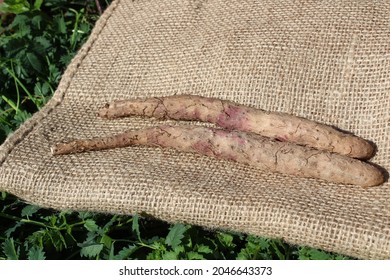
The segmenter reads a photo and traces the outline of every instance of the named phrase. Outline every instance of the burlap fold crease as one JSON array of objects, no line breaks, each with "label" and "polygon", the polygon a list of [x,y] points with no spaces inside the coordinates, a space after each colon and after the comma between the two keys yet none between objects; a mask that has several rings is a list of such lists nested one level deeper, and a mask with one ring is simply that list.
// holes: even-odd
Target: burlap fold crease
[{"label": "burlap fold crease", "polygon": [[283,239],[291,243],[308,245],[361,258],[390,258],[390,183],[371,188],[330,184],[323,181],[269,173],[240,164],[162,149],[137,147],[54,157],[49,153],[52,143],[68,139],[110,135],[132,128],[140,128],[168,122],[133,117],[117,120],[101,120],[96,115],[97,109],[107,102],[117,99],[148,96],[163,96],[177,94],[193,94],[222,98],[263,109],[290,113],[335,126],[372,141],[377,145],[378,151],[372,162],[390,170],[390,2],[365,0],[319,1],[183,0],[135,1],[115,0],[98,21],[89,39],[67,69],[55,94],[48,104],[5,141],[0,150],[0,188],[43,207],[128,214],[143,213],[171,222],[177,221]]}]

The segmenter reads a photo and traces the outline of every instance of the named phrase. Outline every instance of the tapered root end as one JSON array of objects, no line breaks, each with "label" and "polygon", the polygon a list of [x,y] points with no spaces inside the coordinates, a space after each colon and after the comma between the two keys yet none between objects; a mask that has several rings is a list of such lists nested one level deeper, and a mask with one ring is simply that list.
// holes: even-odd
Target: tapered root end
[{"label": "tapered root end", "polygon": [[372,187],[376,186],[381,185],[386,181],[386,177],[383,171],[374,166],[371,166],[372,168],[370,176],[367,176],[366,180],[365,181],[362,185],[364,187]]},{"label": "tapered root end", "polygon": [[83,141],[79,141],[75,140],[75,141],[60,143],[55,144],[50,148],[52,156],[59,155],[64,155],[69,154],[80,153],[88,150],[88,147],[85,147]]},{"label": "tapered root end", "polygon": [[340,150],[334,152],[354,158],[363,160],[367,160],[371,158],[375,155],[376,151],[376,145],[362,138],[355,136],[351,136],[353,137],[345,137],[343,142],[345,142],[340,146]]},{"label": "tapered root end", "polygon": [[102,118],[110,118],[109,115],[109,109],[110,105],[111,104],[107,103],[103,106],[105,107],[103,107],[98,110],[98,116]]},{"label": "tapered root end", "polygon": [[57,151],[56,146],[52,146],[50,149],[51,155],[57,155]]},{"label": "tapered root end", "polygon": [[50,150],[52,155],[58,155],[67,154],[71,153],[71,152],[68,147],[67,144],[63,143],[59,143],[52,146],[51,146]]},{"label": "tapered root end", "polygon": [[356,138],[358,139],[355,151],[355,155],[353,157],[361,159],[369,159],[373,157],[374,156],[376,152],[376,148],[374,144],[370,143],[370,142],[360,138]]}]

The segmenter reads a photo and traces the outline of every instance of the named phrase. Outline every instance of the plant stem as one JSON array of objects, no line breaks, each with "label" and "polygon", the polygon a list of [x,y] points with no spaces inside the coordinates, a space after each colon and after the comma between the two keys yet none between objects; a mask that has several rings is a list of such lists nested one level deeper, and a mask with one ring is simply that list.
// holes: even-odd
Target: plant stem
[{"label": "plant stem", "polygon": [[71,39],[71,44],[72,50],[75,50],[76,44],[76,38],[78,31],[79,22],[81,14],[75,10],[71,8],[69,8],[69,12],[70,11],[74,13],[76,17],[72,34]]},{"label": "plant stem", "polygon": [[[0,217],[6,218],[11,220],[18,221],[24,223],[35,225],[43,227],[60,231],[66,229],[66,226],[58,227],[47,225],[44,223],[37,221],[28,219],[20,218],[16,216],[15,216],[0,212]],[[86,222],[82,221],[82,222],[78,222],[71,225],[69,226],[72,227],[72,228],[79,225],[82,225]]]},{"label": "plant stem", "polygon": [[[13,77],[15,81],[25,92],[31,101],[33,101],[34,105],[38,108],[36,109],[40,109],[40,108],[36,103],[35,99],[28,90],[18,78],[12,70],[11,70],[7,67],[5,67],[6,71]],[[18,90],[18,88],[16,85],[16,89]]]},{"label": "plant stem", "polygon": [[[16,106],[18,109],[19,111],[20,97],[20,93],[19,88],[15,79],[14,80],[15,86],[17,93],[17,101]],[[11,60],[11,68],[13,73],[15,73],[14,69],[13,60]]]},{"label": "plant stem", "polygon": [[9,219],[16,221],[21,221],[22,219],[18,217],[14,216],[1,212],[0,213],[0,217],[6,218]]},{"label": "plant stem", "polygon": [[99,0],[95,0],[96,6],[99,13],[100,16],[102,13],[102,8],[100,4]]}]

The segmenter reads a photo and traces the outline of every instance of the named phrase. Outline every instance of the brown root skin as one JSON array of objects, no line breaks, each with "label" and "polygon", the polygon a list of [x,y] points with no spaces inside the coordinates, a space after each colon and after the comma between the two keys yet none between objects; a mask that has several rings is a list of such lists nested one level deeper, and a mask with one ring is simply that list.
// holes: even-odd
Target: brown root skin
[{"label": "brown root skin", "polygon": [[322,124],[302,118],[283,113],[271,112],[237,104],[229,101],[192,95],[179,95],[157,98],[137,99],[129,100],[115,101],[100,109],[99,113],[99,117],[111,119],[129,116],[139,116],[152,117],[160,119],[187,120],[195,120],[213,123],[227,129],[249,132],[276,139],[352,157],[354,158],[367,159],[372,157],[375,153],[375,149],[373,145],[367,141],[359,137],[339,131],[327,125]]},{"label": "brown root skin", "polygon": [[184,152],[189,152],[237,162],[256,167],[266,171],[277,172],[296,176],[322,179],[334,183],[358,185],[368,187],[384,183],[384,177],[381,171],[375,167],[362,161],[345,156],[318,150],[285,142],[276,141],[255,134],[236,131],[228,131],[220,129],[192,126],[159,126],[139,130],[129,131],[111,137],[77,140],[66,143],[60,143],[52,147],[52,154],[56,155],[92,151],[137,145],[167,148],[172,148]]}]

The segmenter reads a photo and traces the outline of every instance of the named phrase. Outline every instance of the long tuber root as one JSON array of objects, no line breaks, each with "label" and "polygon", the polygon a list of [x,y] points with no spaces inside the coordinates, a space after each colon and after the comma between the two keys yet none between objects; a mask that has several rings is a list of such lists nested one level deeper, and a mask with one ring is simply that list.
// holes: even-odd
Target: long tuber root
[{"label": "long tuber root", "polygon": [[99,110],[99,116],[110,119],[129,116],[139,116],[154,117],[160,119],[189,120],[195,120],[213,123],[230,130],[236,130],[255,133],[264,136],[280,140],[349,156],[355,158],[367,159],[373,156],[375,149],[369,142],[359,137],[339,131],[327,125],[322,124],[302,118],[283,113],[271,112],[237,104],[229,101],[192,95],[180,95],[158,98],[136,99],[119,101],[115,101],[107,105]]},{"label": "long tuber root", "polygon": [[174,149],[185,152],[191,152],[222,159],[230,160],[254,166],[268,171],[277,172],[303,177],[317,178],[336,183],[358,185],[368,187],[378,185],[384,182],[384,177],[381,171],[371,165],[349,157],[314,149],[285,142],[276,141],[254,134],[236,131],[228,131],[220,129],[192,126],[159,126],[139,130],[129,131],[111,137],[80,140],[58,144],[52,147],[52,154],[56,155],[123,147],[134,145],[155,146]]}]

